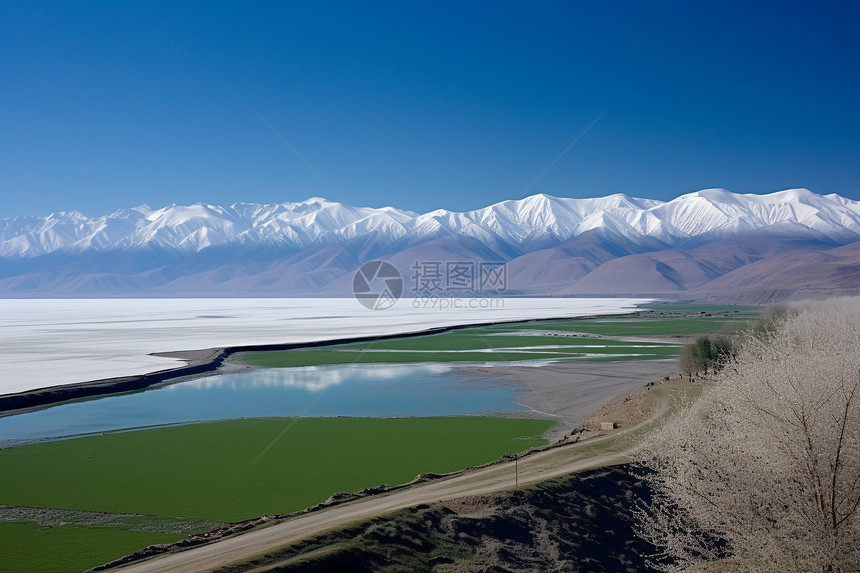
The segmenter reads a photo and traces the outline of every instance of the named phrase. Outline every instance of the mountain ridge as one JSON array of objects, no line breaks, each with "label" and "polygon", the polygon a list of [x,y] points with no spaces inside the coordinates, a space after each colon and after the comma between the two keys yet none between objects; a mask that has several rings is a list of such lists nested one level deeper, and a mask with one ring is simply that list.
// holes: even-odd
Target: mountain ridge
[{"label": "mountain ridge", "polygon": [[262,244],[299,248],[325,243],[332,244],[377,233],[396,239],[407,237],[422,240],[442,235],[471,236],[481,241],[496,240],[512,245],[528,246],[545,241],[560,243],[589,231],[601,229],[627,237],[653,237],[672,245],[696,237],[726,237],[772,225],[787,225],[802,231],[817,231],[833,239],[860,238],[860,203],[837,195],[819,196],[805,189],[792,189],[764,195],[736,194],[720,189],[707,189],[680,196],[667,202],[616,194],[598,198],[574,199],[538,194],[518,200],[502,201],[477,210],[458,212],[439,209],[421,215],[389,206],[380,208],[358,207],[315,197],[296,203],[235,203],[228,207],[198,203],[191,205],[171,205],[156,210],[144,205],[96,217],[86,217],[78,211],[53,213],[45,217],[13,217],[0,220],[0,257],[35,257],[57,251],[103,250],[157,247],[192,253],[220,245]]},{"label": "mountain ridge", "polygon": [[[841,292],[852,287],[853,250],[846,255],[799,257],[808,264],[792,275],[761,263],[795,251],[821,253],[860,241],[860,203],[837,195],[819,195],[805,189],[791,189],[763,195],[737,194],[717,188],[691,192],[666,202],[617,194],[596,198],[575,199],[539,194],[463,212],[439,209],[422,214],[390,207],[356,207],[315,197],[294,203],[235,203],[227,207],[204,204],[171,205],[156,209],[143,205],[92,218],[73,210],[44,217],[13,217],[0,220],[0,296],[266,296],[349,295],[350,276],[362,263],[379,258],[392,260],[407,279],[412,262],[421,260],[506,262],[508,269],[507,292],[512,295],[565,296],[596,294],[720,297],[716,291],[734,289],[746,279],[760,293],[818,292],[828,285],[810,286],[811,276],[834,276]],[[748,266],[752,268],[734,280],[720,279]],[[792,276],[806,277],[804,284],[792,285]],[[835,274],[827,267],[838,263],[842,270]]]}]

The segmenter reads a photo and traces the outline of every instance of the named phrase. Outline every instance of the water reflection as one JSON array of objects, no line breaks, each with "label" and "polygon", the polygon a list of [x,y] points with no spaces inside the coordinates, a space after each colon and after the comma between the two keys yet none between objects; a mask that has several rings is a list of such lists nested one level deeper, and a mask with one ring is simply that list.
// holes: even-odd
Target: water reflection
[{"label": "water reflection", "polygon": [[449,366],[438,364],[375,366],[347,364],[345,365],[298,367],[292,368],[262,369],[197,379],[185,383],[168,386],[167,390],[184,391],[188,389],[210,390],[217,389],[277,388],[303,390],[309,392],[320,392],[332,387],[348,382],[356,382],[378,380],[394,380],[406,376],[415,376],[422,377],[445,374],[451,370]]},{"label": "water reflection", "polygon": [[259,369],[225,373],[135,393],[55,406],[42,410],[0,418],[0,447],[6,447],[20,442],[157,425],[250,417],[304,416],[345,416],[388,417],[461,415],[491,410],[522,409],[514,403],[515,388],[496,386],[463,371],[443,364],[363,365],[352,364],[294,368]]}]

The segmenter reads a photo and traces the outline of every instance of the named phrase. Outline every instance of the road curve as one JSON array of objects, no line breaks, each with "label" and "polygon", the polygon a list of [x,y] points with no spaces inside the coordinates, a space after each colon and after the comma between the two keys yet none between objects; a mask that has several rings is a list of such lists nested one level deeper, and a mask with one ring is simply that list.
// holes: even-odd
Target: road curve
[{"label": "road curve", "polygon": [[[538,452],[522,457],[516,462],[507,462],[401,490],[385,495],[370,497],[300,516],[263,529],[259,529],[188,550],[169,554],[115,569],[119,573],[197,573],[251,558],[297,541],[349,523],[378,516],[411,506],[468,496],[482,495],[542,481],[553,477],[600,467],[624,463],[630,460],[625,452],[608,452],[591,455],[583,451],[603,441],[614,440],[617,434]],[[622,432],[632,432],[666,412],[668,400],[660,399],[653,417]]]}]

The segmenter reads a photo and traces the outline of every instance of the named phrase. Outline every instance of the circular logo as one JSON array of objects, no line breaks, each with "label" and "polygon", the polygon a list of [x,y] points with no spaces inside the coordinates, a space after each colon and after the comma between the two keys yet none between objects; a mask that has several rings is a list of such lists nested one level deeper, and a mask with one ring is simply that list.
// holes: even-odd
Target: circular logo
[{"label": "circular logo", "polygon": [[353,279],[353,293],[356,299],[367,308],[373,310],[384,310],[394,306],[401,296],[403,291],[403,281],[402,276],[398,269],[388,262],[377,260],[364,263],[356,272]]}]

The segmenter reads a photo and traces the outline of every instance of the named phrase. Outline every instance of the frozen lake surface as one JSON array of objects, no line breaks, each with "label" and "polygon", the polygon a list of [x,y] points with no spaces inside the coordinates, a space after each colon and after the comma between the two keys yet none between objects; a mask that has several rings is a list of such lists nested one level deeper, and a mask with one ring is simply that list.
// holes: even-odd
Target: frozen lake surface
[{"label": "frozen lake surface", "polygon": [[[256,344],[291,343],[419,331],[435,327],[500,321],[613,314],[628,312],[647,300],[618,298],[506,298],[500,308],[453,308],[425,307],[417,300],[401,299],[394,307],[379,311],[368,310],[352,298],[301,299],[259,299],[0,299],[0,394],[98,379],[146,373],[182,365],[182,361],[149,355],[153,353]],[[466,305],[470,299],[457,299]]]},{"label": "frozen lake surface", "polygon": [[525,408],[514,403],[515,389],[509,385],[495,385],[482,378],[442,364],[376,365],[344,365],[250,370],[210,376],[139,392],[59,405],[40,410],[0,418],[0,448],[23,442],[158,425],[251,417],[318,416],[395,417],[464,415],[494,410],[516,410]]}]

